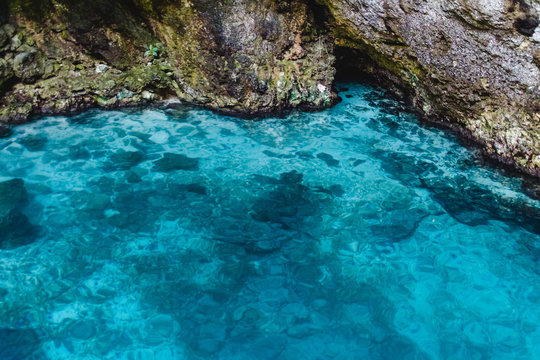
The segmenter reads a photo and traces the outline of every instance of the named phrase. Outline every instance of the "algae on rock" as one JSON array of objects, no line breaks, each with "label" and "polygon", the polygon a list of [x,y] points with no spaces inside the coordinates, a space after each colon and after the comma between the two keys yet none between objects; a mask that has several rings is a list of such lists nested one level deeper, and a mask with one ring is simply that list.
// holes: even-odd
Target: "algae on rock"
[{"label": "algae on rock", "polygon": [[[143,103],[175,96],[188,102],[225,112],[244,114],[257,114],[295,107],[322,108],[336,101],[336,95],[331,89],[334,73],[333,43],[326,31],[316,24],[313,12],[303,1],[295,0],[278,4],[270,0],[261,2],[252,0],[214,2],[205,0],[160,1],[134,0],[82,2],[71,0],[23,1],[7,0],[8,23],[0,26],[0,121],[15,123],[25,121],[31,115],[69,112],[93,106],[109,107]],[[145,55],[148,45],[163,43],[163,55],[158,57]]]}]

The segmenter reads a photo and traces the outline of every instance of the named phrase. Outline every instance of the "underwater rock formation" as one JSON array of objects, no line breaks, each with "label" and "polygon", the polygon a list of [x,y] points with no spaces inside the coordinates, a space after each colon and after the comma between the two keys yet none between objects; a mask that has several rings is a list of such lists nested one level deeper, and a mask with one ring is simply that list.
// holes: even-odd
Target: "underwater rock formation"
[{"label": "underwater rock formation", "polygon": [[28,203],[27,193],[22,179],[17,178],[6,181],[0,182],[0,232],[3,236],[0,240],[0,248],[11,248],[30,243],[33,239],[36,229],[29,221],[25,214],[21,211]]},{"label": "underwater rock formation", "polygon": [[8,0],[0,5],[0,122],[13,124],[26,121],[32,115],[65,113],[92,107],[118,107],[174,98],[223,112],[252,116],[294,108],[319,109],[335,104],[337,96],[332,86],[337,71],[346,77],[351,69],[372,77],[406,99],[426,118],[452,128],[478,144],[488,156],[528,174],[540,176],[540,34],[538,27],[539,0],[440,0],[425,2],[414,0],[228,0],[217,2],[210,0],[127,0],[86,2],[74,0]]}]

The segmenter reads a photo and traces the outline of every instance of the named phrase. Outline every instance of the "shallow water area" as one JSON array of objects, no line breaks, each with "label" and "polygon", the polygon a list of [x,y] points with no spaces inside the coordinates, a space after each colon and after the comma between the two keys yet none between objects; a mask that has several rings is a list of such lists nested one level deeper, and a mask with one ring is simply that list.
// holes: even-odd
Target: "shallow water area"
[{"label": "shallow water area", "polygon": [[282,119],[241,120],[195,109],[92,111],[72,117],[53,117],[15,128],[12,137],[0,140],[0,359],[370,359],[540,359],[540,203],[523,193],[520,180],[483,166],[476,155],[443,131],[422,126],[412,114],[378,90],[358,84],[339,84],[344,101],[331,109],[316,113],[293,113]]}]

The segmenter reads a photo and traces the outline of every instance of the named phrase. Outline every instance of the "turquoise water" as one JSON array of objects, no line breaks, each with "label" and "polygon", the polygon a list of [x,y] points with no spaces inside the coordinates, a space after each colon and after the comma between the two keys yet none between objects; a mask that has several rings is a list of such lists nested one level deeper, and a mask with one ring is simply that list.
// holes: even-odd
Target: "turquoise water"
[{"label": "turquoise water", "polygon": [[520,181],[481,165],[478,156],[458,144],[453,137],[435,129],[423,127],[399,105],[371,87],[341,83],[343,103],[320,113],[294,113],[282,119],[240,120],[197,109],[185,109],[89,112],[73,117],[53,117],[15,128],[13,136],[0,140],[0,359],[15,359],[337,359],[540,359],[540,203],[523,194]]}]

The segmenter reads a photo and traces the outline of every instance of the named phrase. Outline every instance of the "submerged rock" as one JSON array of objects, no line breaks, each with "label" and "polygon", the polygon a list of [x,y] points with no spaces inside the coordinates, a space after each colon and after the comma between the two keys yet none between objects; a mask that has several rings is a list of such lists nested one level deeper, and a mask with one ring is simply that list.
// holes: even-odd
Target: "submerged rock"
[{"label": "submerged rock", "polygon": [[8,126],[1,124],[0,125],[0,139],[3,138],[5,138],[11,136],[12,132],[11,128]]},{"label": "submerged rock", "polygon": [[10,329],[4,328],[0,330],[0,358],[6,360],[31,359],[40,359],[44,357],[41,348],[41,336],[36,330],[28,329]]},{"label": "submerged rock", "polygon": [[0,183],[0,248],[11,248],[27,244],[33,241],[36,233],[36,228],[29,221],[27,216],[21,212],[28,203],[28,195],[22,179],[13,179]]},{"label": "submerged rock", "polygon": [[214,238],[219,241],[240,246],[246,252],[252,254],[261,254],[270,253],[280,249],[282,245],[293,238],[295,233],[285,229],[278,224],[256,222],[242,216],[238,217],[224,217],[214,221]]},{"label": "submerged rock", "polygon": [[119,170],[128,170],[133,167],[144,161],[146,157],[144,153],[140,151],[129,151],[121,150],[114,153],[110,156],[111,163],[107,164],[107,168]]},{"label": "submerged rock", "polygon": [[200,195],[204,195],[204,196],[208,195],[208,190],[205,186],[195,183],[191,183],[193,184],[170,184],[169,186],[173,192],[188,192],[194,194]]},{"label": "submerged rock", "polygon": [[46,146],[47,140],[46,136],[40,135],[29,135],[19,140],[20,143],[28,150],[33,152],[40,151],[44,150]]},{"label": "submerged rock", "polygon": [[6,181],[0,182],[0,216],[4,216],[12,211],[18,211],[28,204],[28,195],[24,185],[24,181],[21,179],[13,179]]},{"label": "submerged rock", "polygon": [[168,172],[176,170],[182,170],[195,171],[199,169],[199,159],[195,158],[191,158],[185,155],[181,154],[165,153],[161,159],[154,161],[154,165],[153,170],[161,172]]},{"label": "submerged rock", "polygon": [[337,167],[339,165],[339,161],[333,158],[332,155],[325,153],[319,153],[318,155],[317,153],[317,158],[321,159],[323,161],[329,166],[333,167]]},{"label": "submerged rock", "polygon": [[463,176],[458,176],[452,179],[426,178],[422,179],[422,184],[431,191],[432,196],[453,218],[462,223],[472,226],[484,225],[491,220],[497,220],[506,222],[512,224],[518,224],[529,231],[540,235],[540,209],[534,206],[534,202],[529,202],[505,196],[495,192],[491,189],[482,187],[477,184],[470,184]]}]

